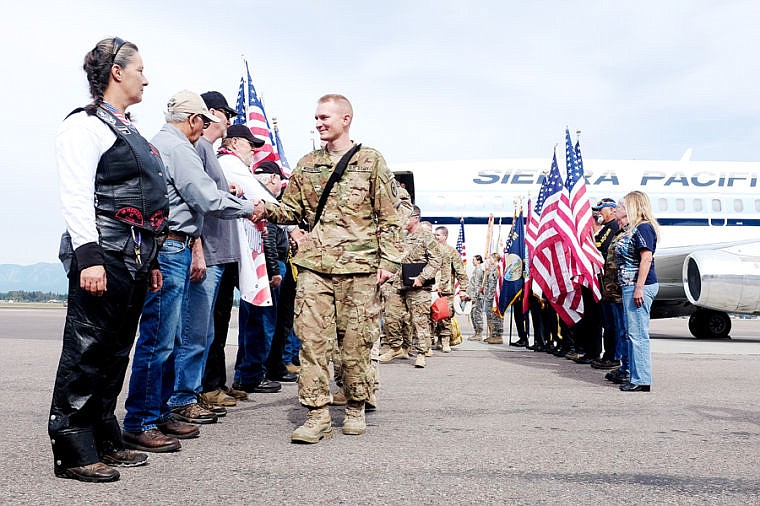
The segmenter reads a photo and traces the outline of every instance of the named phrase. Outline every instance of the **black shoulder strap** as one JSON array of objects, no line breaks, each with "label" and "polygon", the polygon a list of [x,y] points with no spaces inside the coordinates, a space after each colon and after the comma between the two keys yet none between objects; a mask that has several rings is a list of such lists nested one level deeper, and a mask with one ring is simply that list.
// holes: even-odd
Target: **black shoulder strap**
[{"label": "black shoulder strap", "polygon": [[355,144],[349,151],[344,154],[336,166],[329,179],[321,195],[316,211],[314,220],[310,228],[313,229],[318,223],[331,190],[335,183],[340,180],[346,169],[350,160],[356,152],[358,152],[361,148],[361,144]]}]

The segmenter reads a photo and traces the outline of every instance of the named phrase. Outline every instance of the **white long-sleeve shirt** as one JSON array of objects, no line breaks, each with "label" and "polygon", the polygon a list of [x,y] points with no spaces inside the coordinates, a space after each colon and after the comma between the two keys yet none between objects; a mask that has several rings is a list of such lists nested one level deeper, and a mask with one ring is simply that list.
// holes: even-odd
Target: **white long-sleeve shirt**
[{"label": "white long-sleeve shirt", "polygon": [[63,216],[75,250],[85,244],[100,241],[96,226],[94,200],[96,171],[101,156],[112,147],[116,140],[116,136],[106,124],[96,117],[81,111],[65,119],[58,129],[56,140],[56,160],[59,176],[60,196]]}]

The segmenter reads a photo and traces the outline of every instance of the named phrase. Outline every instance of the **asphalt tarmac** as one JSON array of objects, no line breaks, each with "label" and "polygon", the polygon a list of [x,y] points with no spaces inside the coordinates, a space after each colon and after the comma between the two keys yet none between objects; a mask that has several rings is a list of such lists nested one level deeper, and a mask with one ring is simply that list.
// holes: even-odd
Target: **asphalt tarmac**
[{"label": "asphalt tarmac", "polygon": [[[465,341],[450,354],[435,353],[424,370],[415,369],[409,359],[382,364],[378,411],[367,414],[368,430],[362,437],[341,434],[343,408],[331,408],[336,436],[316,445],[292,445],[289,433],[304,420],[306,410],[298,405],[295,384],[285,384],[278,394],[256,394],[233,409],[218,424],[203,426],[199,439],[184,441],[182,451],[172,454],[151,454],[148,466],[121,470],[121,481],[107,484],[89,484],[54,478],[46,425],[65,309],[23,309],[0,306],[0,456],[0,504],[493,504],[757,504],[760,493],[760,320],[735,320],[730,341],[697,341],[689,336],[685,319],[652,321],[653,392],[625,394],[603,379],[604,372],[549,355],[501,345]],[[232,329],[227,349],[230,372],[236,349]],[[116,415],[123,417],[123,395]]]}]

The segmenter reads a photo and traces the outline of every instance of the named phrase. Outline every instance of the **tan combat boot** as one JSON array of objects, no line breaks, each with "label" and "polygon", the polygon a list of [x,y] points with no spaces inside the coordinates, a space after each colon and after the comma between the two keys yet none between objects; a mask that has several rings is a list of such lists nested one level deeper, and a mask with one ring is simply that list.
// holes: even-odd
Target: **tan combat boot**
[{"label": "tan combat boot", "polygon": [[369,393],[369,395],[367,400],[365,403],[365,412],[370,411],[375,411],[377,408],[377,404],[376,391],[374,390]]},{"label": "tan combat boot", "polygon": [[401,358],[405,353],[402,348],[392,348],[386,352],[379,357],[379,362],[386,363],[391,361],[395,358]]},{"label": "tan combat boot", "polygon": [[336,393],[332,395],[332,399],[329,404],[334,406],[338,406],[347,405],[347,400],[343,388],[341,387]]},{"label": "tan combat boot", "polygon": [[366,432],[365,411],[365,402],[361,401],[349,400],[346,409],[342,432],[347,435],[361,435]]},{"label": "tan combat boot", "polygon": [[426,362],[425,355],[423,354],[418,354],[418,355],[415,362],[415,367],[418,368],[423,368],[426,366]]},{"label": "tan combat boot", "polygon": [[481,341],[482,339],[482,334],[478,332],[469,337],[468,340],[473,341]]},{"label": "tan combat boot", "polygon": [[446,343],[442,344],[442,352],[445,353],[449,353],[451,352],[451,348],[449,343]]},{"label": "tan combat boot", "polygon": [[323,438],[330,439],[333,434],[329,410],[326,406],[319,408],[310,408],[309,414],[305,423],[294,431],[291,436],[291,442],[298,443],[307,443],[312,444],[317,443]]}]

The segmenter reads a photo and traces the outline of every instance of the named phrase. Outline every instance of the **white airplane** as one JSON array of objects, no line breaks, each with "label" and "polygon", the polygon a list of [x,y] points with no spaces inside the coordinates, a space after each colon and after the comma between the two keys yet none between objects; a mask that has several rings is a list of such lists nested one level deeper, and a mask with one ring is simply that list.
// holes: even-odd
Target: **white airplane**
[{"label": "white airplane", "polygon": [[[689,161],[690,149],[680,161],[608,160],[583,159],[588,194],[593,206],[601,198],[610,197],[616,200],[633,190],[641,190],[649,195],[655,215],[662,228],[662,236],[655,255],[655,265],[661,289],[651,310],[653,319],[689,315],[689,329],[696,338],[726,338],[732,323],[727,313],[760,314],[760,193],[758,189],[760,163]],[[510,228],[515,207],[527,206],[527,196],[536,197],[545,173],[550,169],[551,159],[504,159],[500,160],[473,160],[394,164],[391,168],[410,191],[416,204],[421,208],[423,219],[448,227],[450,243],[456,240],[460,219],[464,217],[467,257],[487,253],[486,234],[489,215],[494,215],[496,224],[501,218],[501,237],[505,237]],[[494,237],[499,233],[497,224],[493,230]]]}]

